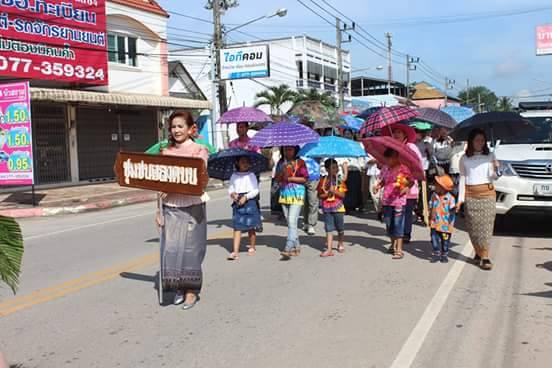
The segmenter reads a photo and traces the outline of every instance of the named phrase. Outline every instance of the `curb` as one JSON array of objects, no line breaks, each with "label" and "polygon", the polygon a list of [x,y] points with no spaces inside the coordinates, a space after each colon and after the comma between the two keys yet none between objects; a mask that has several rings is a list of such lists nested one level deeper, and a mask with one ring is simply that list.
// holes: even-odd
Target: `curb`
[{"label": "curb", "polygon": [[[55,207],[44,207],[24,208],[5,210],[0,210],[0,216],[16,218],[21,218],[42,217],[83,213],[88,212],[114,208],[129,205],[155,201],[157,198],[157,193],[152,192],[152,193],[141,194],[114,200],[105,200],[92,203],[75,206]],[[227,187],[227,182],[219,182],[208,184],[206,190],[207,192],[221,189]],[[261,177],[261,182],[270,180],[270,177]]]}]

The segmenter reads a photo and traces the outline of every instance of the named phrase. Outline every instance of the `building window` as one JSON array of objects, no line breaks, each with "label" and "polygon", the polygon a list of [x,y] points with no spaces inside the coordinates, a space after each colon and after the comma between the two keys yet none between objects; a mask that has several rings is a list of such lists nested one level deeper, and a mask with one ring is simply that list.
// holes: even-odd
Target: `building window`
[{"label": "building window", "polygon": [[108,34],[108,58],[109,62],[112,62],[132,66],[137,66],[137,38],[113,34]]}]

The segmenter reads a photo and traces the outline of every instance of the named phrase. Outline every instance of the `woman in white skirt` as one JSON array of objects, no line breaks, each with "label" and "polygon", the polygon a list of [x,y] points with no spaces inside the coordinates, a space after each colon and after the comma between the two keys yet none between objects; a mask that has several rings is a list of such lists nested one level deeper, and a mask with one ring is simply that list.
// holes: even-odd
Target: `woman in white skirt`
[{"label": "woman in white skirt", "polygon": [[474,260],[483,270],[491,270],[493,266],[491,262],[489,249],[493,234],[496,211],[496,194],[493,182],[498,178],[498,171],[499,163],[489,149],[485,132],[480,129],[475,129],[470,132],[465,155],[460,159],[460,175],[458,211],[464,203],[467,230],[469,234],[471,242],[476,254]]}]

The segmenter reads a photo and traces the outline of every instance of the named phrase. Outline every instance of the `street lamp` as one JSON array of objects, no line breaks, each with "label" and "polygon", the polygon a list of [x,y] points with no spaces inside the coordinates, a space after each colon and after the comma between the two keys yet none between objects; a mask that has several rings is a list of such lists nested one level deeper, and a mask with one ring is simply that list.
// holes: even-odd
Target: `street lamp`
[{"label": "street lamp", "polygon": [[227,34],[240,28],[244,27],[260,20],[272,18],[277,16],[279,17],[283,17],[287,15],[287,9],[285,8],[281,8],[272,13],[258,17],[249,21],[245,23],[234,27],[228,30],[224,31],[224,34]]}]

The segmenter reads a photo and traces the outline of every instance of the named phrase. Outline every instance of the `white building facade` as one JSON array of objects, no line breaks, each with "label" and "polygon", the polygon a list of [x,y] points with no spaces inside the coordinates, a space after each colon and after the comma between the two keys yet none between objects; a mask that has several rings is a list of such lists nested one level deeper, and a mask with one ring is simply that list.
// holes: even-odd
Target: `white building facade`
[{"label": "white building facade", "polygon": [[[229,47],[248,45],[269,45],[270,77],[255,79],[240,79],[226,82],[228,108],[251,106],[256,102],[256,94],[271,86],[286,84],[295,91],[314,88],[322,92],[326,91],[330,92],[337,98],[337,58],[338,52],[336,47],[316,39],[306,36],[300,36],[257,41],[230,45]],[[177,57],[194,77],[206,97],[211,98],[212,81],[210,77],[210,61],[208,49],[178,50],[178,55],[186,55]],[[346,101],[350,101],[350,83],[351,61],[350,53],[342,49],[344,88]],[[265,112],[270,113],[269,107],[261,107]],[[283,106],[284,113],[291,106]]]}]

